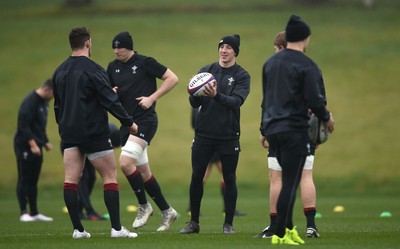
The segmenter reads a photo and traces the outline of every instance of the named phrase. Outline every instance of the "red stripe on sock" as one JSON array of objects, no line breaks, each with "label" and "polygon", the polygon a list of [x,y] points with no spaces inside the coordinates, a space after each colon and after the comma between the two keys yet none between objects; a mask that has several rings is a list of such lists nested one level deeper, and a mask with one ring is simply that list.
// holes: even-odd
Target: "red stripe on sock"
[{"label": "red stripe on sock", "polygon": [[79,190],[78,189],[78,184],[70,183],[66,183],[65,181],[64,186],[64,190],[67,189],[75,191]]},{"label": "red stripe on sock", "polygon": [[137,167],[136,170],[126,178],[131,179],[133,178],[140,173],[139,169]]},{"label": "red stripe on sock", "polygon": [[314,211],[317,209],[314,207],[310,207],[308,208],[304,208],[304,212],[310,211]]},{"label": "red stripe on sock", "polygon": [[117,183],[110,183],[108,184],[104,184],[104,191],[110,190],[119,191],[119,187]]},{"label": "red stripe on sock", "polygon": [[270,213],[271,218],[272,217],[277,216],[277,213]]},{"label": "red stripe on sock", "polygon": [[145,185],[149,185],[154,179],[154,177],[152,174],[150,178],[149,179],[149,181],[148,179],[145,183]]}]

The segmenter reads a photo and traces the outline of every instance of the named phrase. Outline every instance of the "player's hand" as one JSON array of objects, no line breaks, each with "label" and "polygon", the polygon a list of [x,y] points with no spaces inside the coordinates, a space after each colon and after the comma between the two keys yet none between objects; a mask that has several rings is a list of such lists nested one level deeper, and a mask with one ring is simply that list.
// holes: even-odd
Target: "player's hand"
[{"label": "player's hand", "polygon": [[207,84],[204,89],[204,93],[203,91],[204,96],[210,97],[213,98],[216,96],[217,92],[217,82],[215,79],[214,83]]},{"label": "player's hand", "polygon": [[330,117],[328,121],[327,122],[323,122],[323,124],[325,128],[325,130],[329,132],[329,133],[333,133],[334,129],[334,120],[332,114],[333,113],[330,113]]},{"label": "player's hand", "polygon": [[50,143],[46,143],[44,147],[45,147],[46,151],[50,151],[53,147],[54,146]]},{"label": "player's hand", "polygon": [[266,149],[270,148],[269,147],[269,144],[266,138],[264,137],[266,136],[260,135],[260,140],[261,146]]},{"label": "player's hand", "polygon": [[154,101],[151,97],[147,97],[144,96],[140,97],[139,97],[135,99],[139,101],[139,106],[143,108],[145,110],[149,108],[153,105]]},{"label": "player's hand", "polygon": [[42,155],[41,154],[41,151],[39,147],[38,146],[34,146],[30,148],[33,155],[38,156]]},{"label": "player's hand", "polygon": [[138,131],[138,127],[136,123],[133,123],[132,126],[129,127],[130,131],[130,134],[137,134]]}]

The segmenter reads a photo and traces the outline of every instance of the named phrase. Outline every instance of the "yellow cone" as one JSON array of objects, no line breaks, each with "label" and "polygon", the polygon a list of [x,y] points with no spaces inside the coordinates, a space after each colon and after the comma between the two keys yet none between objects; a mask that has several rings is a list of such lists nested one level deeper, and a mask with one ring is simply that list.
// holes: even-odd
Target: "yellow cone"
[{"label": "yellow cone", "polygon": [[68,210],[66,206],[65,205],[62,209],[63,214],[64,213],[68,213]]},{"label": "yellow cone", "polygon": [[343,207],[344,206],[338,205],[334,207],[333,211],[336,212],[342,212],[346,209]]},{"label": "yellow cone", "polygon": [[137,210],[137,206],[133,205],[128,205],[126,208],[127,211],[130,212],[136,212]]}]

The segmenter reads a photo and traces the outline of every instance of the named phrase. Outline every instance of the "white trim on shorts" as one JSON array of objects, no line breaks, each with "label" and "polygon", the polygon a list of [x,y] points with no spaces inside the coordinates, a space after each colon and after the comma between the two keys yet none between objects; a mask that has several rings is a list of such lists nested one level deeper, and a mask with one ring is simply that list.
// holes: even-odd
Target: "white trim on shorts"
[{"label": "white trim on shorts", "polygon": [[[282,169],[276,157],[268,157],[268,168],[273,170],[282,171]],[[314,159],[314,155],[310,155],[306,157],[306,159],[305,164],[303,169],[306,170],[311,170],[313,169]]]},{"label": "white trim on shorts", "polygon": [[[92,153],[86,153],[86,157],[90,160],[94,160],[101,157],[105,156],[111,153],[113,153],[113,149],[109,149],[109,150],[100,151]],[[64,149],[64,151],[69,150],[79,150],[79,147],[77,146],[73,146],[75,147],[71,147]]]},{"label": "white trim on shorts", "polygon": [[86,155],[89,160],[94,160],[101,157],[105,156],[111,153],[113,153],[113,149],[108,149],[110,150],[106,150],[92,153],[87,153]]}]

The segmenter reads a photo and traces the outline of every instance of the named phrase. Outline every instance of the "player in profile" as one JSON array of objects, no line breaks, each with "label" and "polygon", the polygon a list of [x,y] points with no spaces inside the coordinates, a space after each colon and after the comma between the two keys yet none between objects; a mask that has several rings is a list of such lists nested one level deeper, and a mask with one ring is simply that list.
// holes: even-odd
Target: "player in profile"
[{"label": "player in profile", "polygon": [[236,182],[236,171],[238,163],[240,150],[240,108],[245,101],[250,91],[250,76],[246,70],[236,63],[236,58],[239,54],[240,40],[240,36],[236,34],[223,37],[219,40],[218,45],[219,60],[200,69],[199,73],[202,72],[210,72],[216,79],[216,83],[206,85],[203,96],[198,97],[190,95],[189,102],[193,108],[198,108],[201,106],[195,126],[195,133],[192,145],[192,153],[191,157],[192,167],[192,171],[190,187],[190,197],[191,219],[185,228],[180,231],[181,234],[185,234],[200,233],[200,228],[199,221],[201,201],[203,196],[203,180],[208,165],[215,152],[219,155],[222,165],[222,171],[225,184],[224,202],[225,206],[225,215],[222,230],[224,234],[234,234],[233,223],[238,193]]},{"label": "player in profile", "polygon": [[[171,225],[178,217],[177,211],[167,202],[153,173],[151,172],[147,150],[152,140],[156,133],[158,125],[158,120],[156,110],[156,101],[175,87],[178,83],[178,78],[175,73],[155,60],[154,58],[145,56],[134,51],[133,44],[133,40],[129,32],[120,32],[112,39],[112,47],[115,53],[116,59],[109,63],[107,71],[112,85],[117,93],[123,106],[133,118],[138,125],[139,129],[137,134],[130,134],[126,127],[122,126],[120,130],[121,142],[122,145],[120,159],[120,166],[137,198],[139,205],[138,212],[132,226],[136,229],[145,225],[149,217],[152,213],[153,209],[146,197],[146,191],[162,213],[162,220],[160,225],[157,230],[159,232],[168,231]],[[157,89],[157,78],[163,81]]]}]

